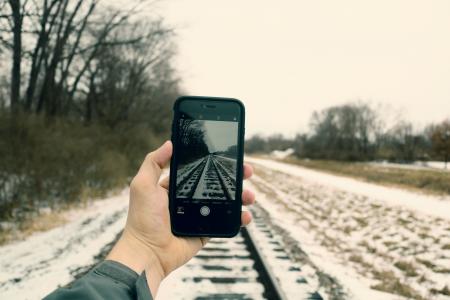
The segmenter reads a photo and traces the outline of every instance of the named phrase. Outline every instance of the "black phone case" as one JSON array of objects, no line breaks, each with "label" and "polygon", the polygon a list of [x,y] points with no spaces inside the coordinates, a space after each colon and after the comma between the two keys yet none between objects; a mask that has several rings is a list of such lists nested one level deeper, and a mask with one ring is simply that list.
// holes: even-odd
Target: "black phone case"
[{"label": "black phone case", "polygon": [[227,233],[189,232],[185,232],[175,229],[172,221],[176,216],[174,213],[175,189],[176,185],[176,172],[175,167],[177,158],[175,148],[173,151],[170,166],[169,195],[169,209],[171,221],[171,230],[174,235],[178,236],[201,237],[233,237],[238,234],[241,226],[242,192],[243,178],[243,165],[244,147],[245,125],[245,108],[243,104],[240,100],[232,98],[211,97],[201,96],[180,96],[175,102],[173,107],[174,115],[172,123],[172,129],[171,140],[173,145],[176,145],[174,138],[175,138],[177,130],[177,122],[179,118],[179,105],[184,100],[190,100],[215,101],[219,102],[228,101],[232,101],[238,104],[241,109],[241,117],[239,121],[240,124],[238,130],[238,153],[237,162],[238,166],[236,177],[236,201],[238,201],[239,211],[240,209],[239,218],[231,221],[236,223],[232,231]]}]

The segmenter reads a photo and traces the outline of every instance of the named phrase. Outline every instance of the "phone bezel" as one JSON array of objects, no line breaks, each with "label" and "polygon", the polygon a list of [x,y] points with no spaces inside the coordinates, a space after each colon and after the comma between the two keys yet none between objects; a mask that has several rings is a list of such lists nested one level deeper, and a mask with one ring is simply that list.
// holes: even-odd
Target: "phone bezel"
[{"label": "phone bezel", "polygon": [[[244,137],[245,133],[245,108],[242,102],[237,99],[231,98],[196,96],[182,96],[177,99],[174,104],[173,111],[174,115],[172,125],[172,135],[171,139],[174,146],[174,150],[172,155],[170,167],[169,196],[169,208],[171,223],[171,229],[173,234],[177,236],[221,237],[233,237],[239,232],[241,225],[242,192],[243,170]],[[180,104],[184,101],[196,101],[212,103],[215,102],[217,106],[222,102],[234,102],[240,107],[240,117],[238,121],[238,143],[237,147],[238,151],[237,164],[238,165],[236,177],[236,197],[235,202],[231,205],[233,210],[230,222],[231,225],[224,228],[224,231],[218,232],[213,232],[201,231],[199,227],[197,231],[187,231],[182,228],[176,228],[174,220],[178,217],[175,211],[175,203],[176,199],[175,194],[176,178],[177,152],[175,148],[176,143],[175,139],[178,133],[178,121],[180,117]]]}]

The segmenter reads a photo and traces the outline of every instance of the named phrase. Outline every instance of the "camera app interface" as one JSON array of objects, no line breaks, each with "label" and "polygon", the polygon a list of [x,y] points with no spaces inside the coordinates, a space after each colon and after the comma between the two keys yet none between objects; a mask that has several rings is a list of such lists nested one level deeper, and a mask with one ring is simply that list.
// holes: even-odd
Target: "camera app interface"
[{"label": "camera app interface", "polygon": [[201,119],[194,119],[183,113],[179,120],[178,141],[179,145],[176,187],[176,198],[181,200],[186,199],[191,199],[199,202],[207,200],[212,200],[216,202],[229,201],[235,200],[236,188],[237,156],[238,128],[238,123],[235,117],[215,117],[215,120]]}]

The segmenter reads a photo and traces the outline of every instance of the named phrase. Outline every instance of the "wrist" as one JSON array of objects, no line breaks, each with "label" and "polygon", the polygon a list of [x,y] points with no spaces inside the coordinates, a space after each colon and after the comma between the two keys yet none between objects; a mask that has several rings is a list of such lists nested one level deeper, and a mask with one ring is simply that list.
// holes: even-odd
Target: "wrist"
[{"label": "wrist", "polygon": [[148,285],[153,296],[155,297],[160,283],[165,277],[162,266],[156,254],[148,247],[125,230],[109,254],[106,259],[116,261],[125,265],[139,274],[145,271]]}]

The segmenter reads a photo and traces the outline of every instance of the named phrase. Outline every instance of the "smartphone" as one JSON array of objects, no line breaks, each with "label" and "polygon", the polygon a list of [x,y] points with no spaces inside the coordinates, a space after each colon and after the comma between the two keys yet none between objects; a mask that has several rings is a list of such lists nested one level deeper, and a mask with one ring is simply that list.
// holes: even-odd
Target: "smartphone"
[{"label": "smartphone", "polygon": [[232,237],[239,232],[241,221],[243,165],[245,107],[238,99],[210,97],[184,96],[177,99],[174,105],[174,114],[172,130],[173,153],[170,166],[169,205],[171,224],[171,229],[174,235],[181,236]]}]

